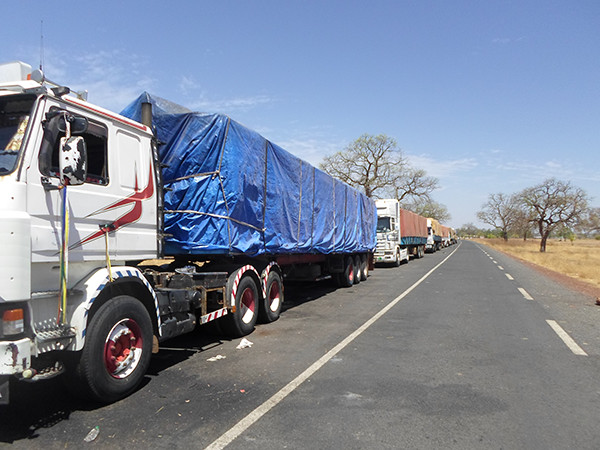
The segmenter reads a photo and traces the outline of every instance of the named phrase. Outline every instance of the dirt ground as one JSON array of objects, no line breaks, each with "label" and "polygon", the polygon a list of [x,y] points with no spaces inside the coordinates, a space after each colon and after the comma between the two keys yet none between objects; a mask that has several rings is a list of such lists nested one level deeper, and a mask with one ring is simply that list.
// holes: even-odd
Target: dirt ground
[{"label": "dirt ground", "polygon": [[517,257],[508,253],[502,251],[501,249],[495,248],[495,249],[512,258],[516,259],[544,275],[572,290],[573,290],[592,298],[593,301],[600,306],[600,288],[580,280],[576,279],[555,271],[553,271]]}]

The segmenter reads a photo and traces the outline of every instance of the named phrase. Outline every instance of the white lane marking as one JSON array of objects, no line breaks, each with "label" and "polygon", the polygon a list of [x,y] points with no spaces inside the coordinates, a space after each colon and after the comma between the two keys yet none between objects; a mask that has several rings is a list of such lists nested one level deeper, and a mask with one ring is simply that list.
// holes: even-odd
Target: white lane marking
[{"label": "white lane marking", "polygon": [[510,280],[514,280],[514,279],[510,274],[506,273],[505,272],[506,277]]},{"label": "white lane marking", "polygon": [[525,299],[530,300],[534,300],[528,292],[523,288],[518,288],[519,292],[522,294]]},{"label": "white lane marking", "polygon": [[491,260],[494,262],[492,263],[498,264],[496,260]]},{"label": "white lane marking", "polygon": [[552,320],[545,320],[567,346],[575,355],[588,356],[586,352],[572,339],[556,321]]},{"label": "white lane marking", "polygon": [[434,267],[421,278],[372,317],[328,352],[270,398],[251,412],[207,447],[206,450],[221,450],[238,437],[252,425],[288,396],[292,392],[355,339],[411,292],[452,256],[460,246],[460,243],[447,257]]},{"label": "white lane marking", "polygon": [[504,270],[503,266],[498,265],[498,267],[500,270]]}]

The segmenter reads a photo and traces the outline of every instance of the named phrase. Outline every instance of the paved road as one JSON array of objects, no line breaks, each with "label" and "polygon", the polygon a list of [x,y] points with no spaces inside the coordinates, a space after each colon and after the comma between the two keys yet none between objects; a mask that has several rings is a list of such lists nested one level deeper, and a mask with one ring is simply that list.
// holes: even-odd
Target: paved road
[{"label": "paved road", "polygon": [[[9,407],[0,410],[0,445],[10,443],[13,448],[79,448],[86,445],[102,448],[204,448],[210,445],[232,449],[327,448],[361,449],[368,448],[501,448],[505,449],[600,448],[600,375],[600,311],[590,300],[566,289],[513,260],[474,242],[462,243],[398,268],[381,268],[372,273],[368,281],[348,289],[334,291],[328,284],[287,286],[286,308],[280,321],[259,328],[247,338],[254,344],[249,348],[235,349],[241,340],[228,341],[204,332],[170,340],[153,360],[147,383],[134,395],[114,405],[99,407],[70,399],[58,380],[18,388]],[[101,430],[95,442],[85,445],[83,438],[94,425]]]}]

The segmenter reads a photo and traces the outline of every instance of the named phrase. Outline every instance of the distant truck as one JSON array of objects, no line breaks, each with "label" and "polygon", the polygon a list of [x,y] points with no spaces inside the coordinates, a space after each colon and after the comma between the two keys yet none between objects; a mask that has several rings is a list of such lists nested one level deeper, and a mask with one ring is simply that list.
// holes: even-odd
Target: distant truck
[{"label": "distant truck", "polygon": [[366,280],[376,244],[376,204],[356,190],[313,167],[226,116],[194,113],[144,93],[119,115],[70,95],[67,87],[52,84],[26,64],[18,62],[0,67],[0,239],[4,248],[0,266],[0,404],[9,403],[9,377],[35,382],[65,371],[70,389],[99,402],[113,402],[129,394],[138,387],[160,342],[216,320],[230,337],[250,334],[258,320],[269,323],[279,317],[284,299],[284,279],[315,280],[332,278],[342,287]]},{"label": "distant truck", "polygon": [[376,201],[377,213],[377,245],[374,257],[376,263],[390,263],[398,267],[404,261],[408,262],[411,256],[419,259],[424,255],[427,242],[427,219],[417,214],[401,208],[399,202],[395,199],[380,199]]},{"label": "distant truck", "polygon": [[443,247],[447,247],[451,245],[451,235],[450,228],[446,226],[440,224],[442,242],[441,245]]},{"label": "distant truck", "polygon": [[455,229],[451,227],[450,228],[450,243],[451,245],[459,243],[458,242],[458,237]]},{"label": "distant truck", "polygon": [[442,248],[442,228],[440,223],[435,219],[431,218],[427,218],[427,228],[428,232],[427,237],[426,251],[429,253],[434,253]]}]

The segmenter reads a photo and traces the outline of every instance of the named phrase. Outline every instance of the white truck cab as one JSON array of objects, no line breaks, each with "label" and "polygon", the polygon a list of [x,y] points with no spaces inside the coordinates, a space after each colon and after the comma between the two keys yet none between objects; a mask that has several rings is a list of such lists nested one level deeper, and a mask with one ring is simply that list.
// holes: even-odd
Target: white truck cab
[{"label": "white truck cab", "polygon": [[408,262],[410,257],[408,250],[401,243],[400,208],[399,202],[395,199],[376,199],[377,216],[378,220],[377,225],[377,245],[374,257],[375,263],[390,263],[398,267],[404,261]]},{"label": "white truck cab", "polygon": [[[4,249],[0,264],[0,403],[8,403],[8,376],[34,378],[61,371],[63,365],[51,357],[45,365],[43,355],[66,349],[81,350],[85,339],[88,314],[99,289],[108,280],[113,280],[126,270],[127,261],[155,258],[159,255],[157,177],[152,158],[153,138],[150,128],[88,103],[69,94],[69,89],[62,87],[51,88],[27,64],[16,62],[0,66],[0,240]],[[149,290],[148,310],[159,309]]]}]

